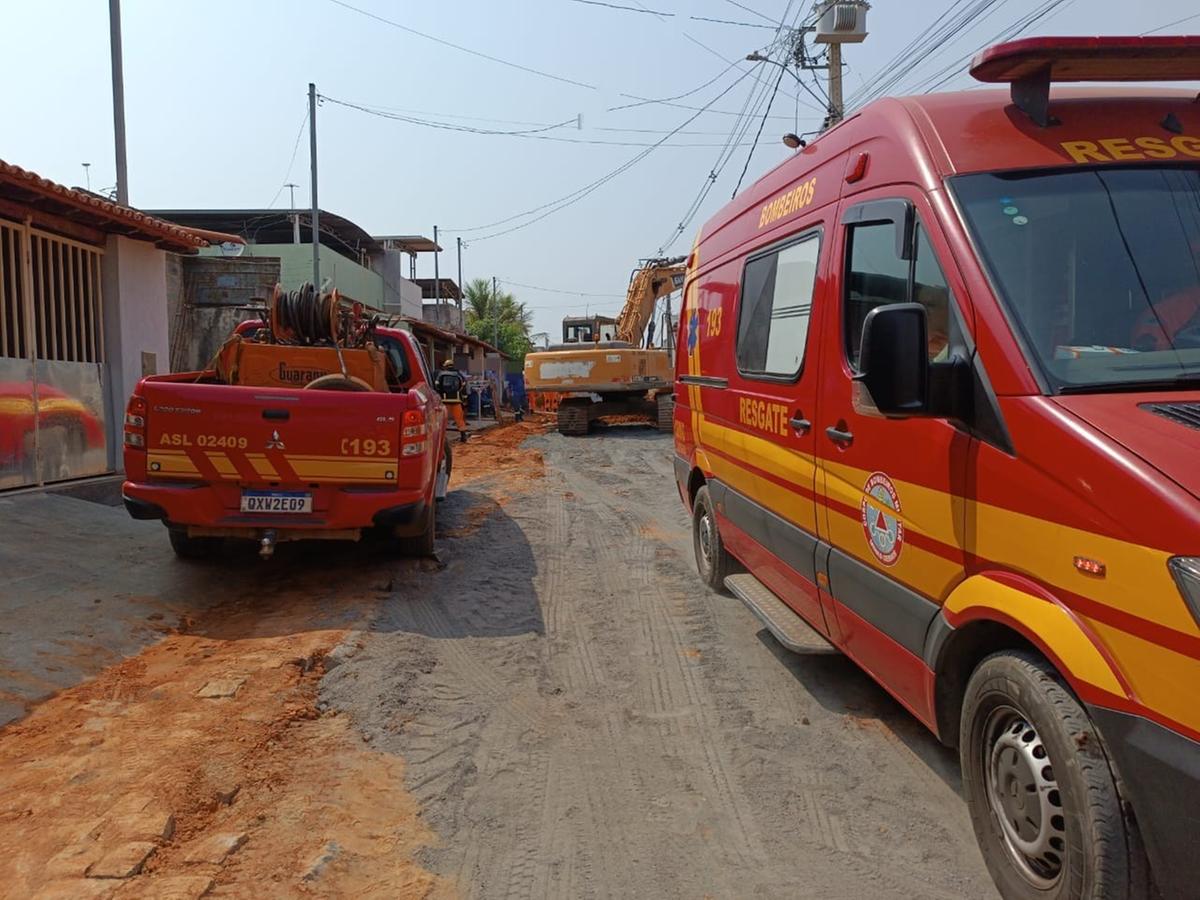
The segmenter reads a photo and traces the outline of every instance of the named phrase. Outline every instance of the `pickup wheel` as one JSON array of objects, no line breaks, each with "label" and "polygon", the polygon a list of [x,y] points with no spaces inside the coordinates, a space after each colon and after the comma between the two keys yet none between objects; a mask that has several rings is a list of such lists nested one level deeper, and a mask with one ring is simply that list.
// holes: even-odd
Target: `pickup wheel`
[{"label": "pickup wheel", "polygon": [[1148,881],[1148,868],[1134,822],[1127,818],[1103,743],[1084,708],[1045,659],[1032,653],[1011,651],[994,654],[982,661],[968,682],[961,718],[960,750],[964,790],[976,835],[986,864],[1003,897],[1018,900],[1060,900],[1103,897],[1107,900],[1144,900],[1154,895]]},{"label": "pickup wheel", "polygon": [[214,554],[220,543],[220,539],[211,537],[189,537],[186,530],[182,528],[168,528],[168,534],[172,548],[177,557],[184,559],[200,559],[208,557]]},{"label": "pickup wheel", "polygon": [[724,582],[728,575],[736,573],[739,569],[738,563],[725,547],[718,528],[709,491],[706,485],[699,488],[693,502],[693,539],[695,556],[698,570],[705,583],[715,590],[727,593]]},{"label": "pickup wheel", "polygon": [[432,557],[435,552],[435,539],[437,502],[432,502],[427,506],[426,520],[422,532],[413,536],[398,539],[398,548],[401,556],[416,558]]}]

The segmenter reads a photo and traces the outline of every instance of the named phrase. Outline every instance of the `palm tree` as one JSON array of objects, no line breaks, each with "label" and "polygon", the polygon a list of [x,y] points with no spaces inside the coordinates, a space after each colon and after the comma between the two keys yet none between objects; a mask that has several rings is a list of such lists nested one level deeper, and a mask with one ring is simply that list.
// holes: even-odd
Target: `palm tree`
[{"label": "palm tree", "polygon": [[498,343],[500,349],[515,359],[521,361],[532,345],[529,334],[534,314],[510,293],[503,291],[493,291],[493,284],[489,279],[477,278],[467,284],[464,291],[465,307],[465,326],[468,333],[491,343]]}]

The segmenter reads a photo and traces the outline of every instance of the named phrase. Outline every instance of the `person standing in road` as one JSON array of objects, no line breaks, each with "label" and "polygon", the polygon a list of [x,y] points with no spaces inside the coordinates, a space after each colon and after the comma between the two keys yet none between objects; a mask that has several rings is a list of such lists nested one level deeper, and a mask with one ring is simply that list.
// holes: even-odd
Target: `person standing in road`
[{"label": "person standing in road", "polygon": [[453,360],[447,359],[443,364],[441,370],[436,374],[434,386],[443,399],[460,434],[460,442],[467,442],[467,427],[463,407],[463,396],[465,385],[461,374],[455,369]]}]

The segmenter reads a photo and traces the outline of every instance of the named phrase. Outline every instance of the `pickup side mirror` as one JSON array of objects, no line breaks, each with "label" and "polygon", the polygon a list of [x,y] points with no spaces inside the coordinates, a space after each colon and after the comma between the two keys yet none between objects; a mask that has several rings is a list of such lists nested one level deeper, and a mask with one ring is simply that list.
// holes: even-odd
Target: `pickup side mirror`
[{"label": "pickup side mirror", "polygon": [[929,373],[926,312],[924,307],[916,302],[879,306],[868,313],[864,322],[860,347],[859,372],[855,377],[866,389],[880,414],[892,417],[919,416],[927,414],[929,402]]}]

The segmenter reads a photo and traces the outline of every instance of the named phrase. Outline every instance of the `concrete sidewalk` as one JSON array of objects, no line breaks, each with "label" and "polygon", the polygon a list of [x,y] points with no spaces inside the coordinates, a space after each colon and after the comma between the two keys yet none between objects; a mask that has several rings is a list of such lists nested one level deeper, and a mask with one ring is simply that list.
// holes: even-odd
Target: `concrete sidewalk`
[{"label": "concrete sidewalk", "polygon": [[220,576],[175,561],[160,523],[133,521],[123,508],[52,493],[29,493],[0,498],[0,727],[25,714],[29,705],[89,678],[107,666],[159,639],[164,632],[215,601],[221,594]]}]

